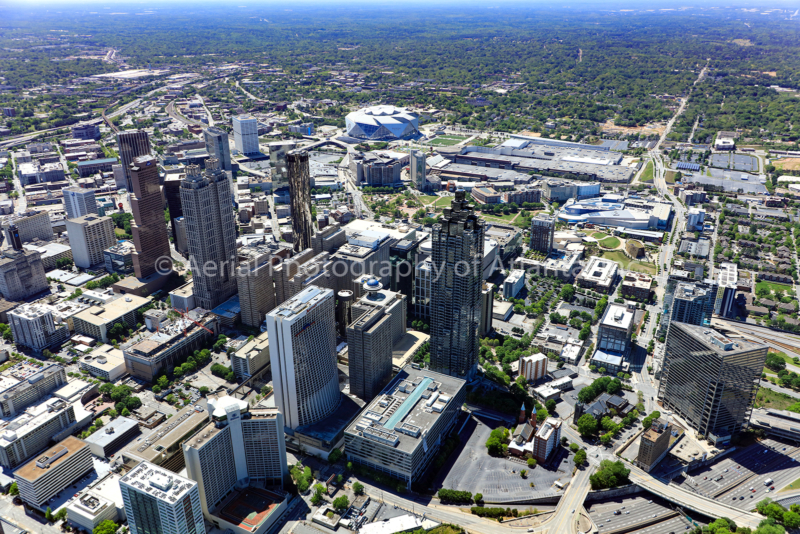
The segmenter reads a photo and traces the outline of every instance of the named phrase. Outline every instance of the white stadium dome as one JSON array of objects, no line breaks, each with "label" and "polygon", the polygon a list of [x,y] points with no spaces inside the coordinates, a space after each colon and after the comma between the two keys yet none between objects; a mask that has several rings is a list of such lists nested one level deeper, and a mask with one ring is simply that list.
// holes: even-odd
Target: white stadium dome
[{"label": "white stadium dome", "polygon": [[375,140],[389,140],[410,138],[419,135],[419,129],[418,116],[404,108],[387,105],[378,105],[352,112],[346,116],[347,135],[353,138]]}]

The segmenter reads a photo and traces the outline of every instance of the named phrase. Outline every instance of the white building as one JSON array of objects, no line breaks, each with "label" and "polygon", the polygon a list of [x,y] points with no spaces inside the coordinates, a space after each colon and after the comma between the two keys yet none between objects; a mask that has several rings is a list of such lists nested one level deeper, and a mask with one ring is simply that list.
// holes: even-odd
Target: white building
[{"label": "white building", "polygon": [[[211,397],[208,401],[209,423],[182,445],[189,477],[197,482],[202,511],[207,519],[221,529],[229,529],[238,534],[259,533],[268,531],[286,510],[286,494],[282,490],[284,480],[288,475],[283,416],[276,408],[250,410],[247,402],[227,396]],[[260,523],[254,526],[254,530],[246,530],[231,520],[226,508],[243,492],[256,493],[269,513],[262,517],[258,512]],[[269,492],[261,488],[273,488]]]},{"label": "white building", "polygon": [[284,416],[286,428],[293,429],[319,421],[327,417],[337,409],[340,401],[336,355],[335,314],[334,295],[333,290],[310,286],[305,289],[266,315],[267,330],[270,342],[270,357],[276,405]]},{"label": "white building", "polygon": [[545,376],[547,372],[547,358],[544,354],[538,353],[527,356],[524,356],[519,359],[519,376],[523,377],[528,381],[535,381]]},{"label": "white building", "polygon": [[94,189],[86,189],[75,186],[71,186],[62,189],[64,205],[67,219],[75,219],[90,214],[97,214],[98,212]]},{"label": "white building", "polygon": [[67,324],[61,322],[60,318],[53,314],[53,310],[50,306],[43,304],[25,304],[7,313],[15,343],[31,348],[38,352],[51,348],[64,342],[68,339],[70,333]]},{"label": "white building", "polygon": [[102,522],[108,520],[118,522],[124,518],[124,511],[118,479],[118,475],[109,474],[90,489],[78,492],[72,500],[66,506],[68,523],[87,532],[91,532]]},{"label": "white building", "polygon": [[142,461],[119,481],[131,534],[184,534],[188,533],[197,534],[206,533],[197,483],[151,463]]},{"label": "white building", "polygon": [[13,469],[20,465],[33,456],[46,448],[54,437],[62,435],[65,429],[74,429],[76,418],[74,407],[61,399],[52,398],[45,402],[31,407],[24,412],[9,420],[3,421],[0,428],[0,465],[8,469]]},{"label": "white building", "polygon": [[113,220],[109,217],[90,214],[67,220],[66,225],[75,265],[81,268],[87,269],[105,262],[104,251],[116,243]]},{"label": "white building", "polygon": [[701,230],[703,226],[705,214],[705,210],[698,208],[689,208],[687,215],[687,225],[686,223],[687,230],[693,230],[697,229]]},{"label": "white building", "polygon": [[114,382],[120,377],[127,372],[124,359],[124,355],[122,351],[110,345],[103,344],[92,351],[92,352],[81,357],[79,363],[81,369],[87,371],[93,376],[103,379],[107,381]]},{"label": "white building", "polygon": [[619,267],[617,263],[607,259],[592,256],[589,261],[585,269],[577,276],[576,280],[578,285],[583,288],[587,288],[604,293],[610,293],[612,287],[616,279]]},{"label": "white building", "polygon": [[69,436],[43,454],[19,468],[14,474],[20,494],[20,498],[33,508],[44,509],[49,499],[66,489],[77,480],[93,470],[92,456],[87,444],[74,436]]},{"label": "white building", "polygon": [[524,287],[525,283],[525,272],[522,270],[512,270],[506,278],[503,284],[503,298],[508,299],[515,298]]},{"label": "white building", "polygon": [[540,462],[546,461],[550,456],[560,441],[562,421],[556,418],[548,417],[542,424],[535,435],[533,440],[534,444],[533,456]]},{"label": "white building", "polygon": [[259,153],[258,130],[258,123],[257,119],[249,115],[241,115],[243,116],[233,117],[232,121],[234,133],[235,148],[243,155],[256,155]]},{"label": "white building", "polygon": [[54,238],[53,227],[47,211],[30,210],[26,212],[8,216],[2,221],[2,226],[6,239],[9,243],[13,241],[9,228],[12,224],[16,226],[19,236],[20,242],[25,243],[37,239],[44,241],[49,241]]},{"label": "white building", "polygon": [[263,332],[246,343],[231,355],[231,367],[239,380],[245,380],[266,367],[270,365],[269,341],[267,332]]}]

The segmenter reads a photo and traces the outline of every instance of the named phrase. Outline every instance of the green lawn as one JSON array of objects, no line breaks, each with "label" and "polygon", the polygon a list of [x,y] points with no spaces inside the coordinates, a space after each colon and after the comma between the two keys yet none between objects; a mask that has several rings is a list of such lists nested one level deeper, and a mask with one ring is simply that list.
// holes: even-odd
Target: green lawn
[{"label": "green lawn", "polygon": [[434,204],[434,206],[439,207],[445,207],[450,206],[454,198],[455,197],[449,196],[445,196],[447,197],[440,197]]},{"label": "green lawn", "polygon": [[793,286],[780,283],[764,281],[759,281],[756,286],[756,289],[761,286],[762,287],[766,286],[772,291],[781,291],[785,292],[789,296],[794,296],[793,291]]},{"label": "green lawn", "polygon": [[438,200],[439,196],[420,195],[418,198],[423,204],[427,205]]},{"label": "green lawn", "polygon": [[125,230],[120,228],[115,228],[114,230],[116,235],[118,236],[122,236],[125,235]]},{"label": "green lawn", "polygon": [[783,393],[777,392],[767,388],[759,388],[755,404],[755,408],[768,407],[774,409],[785,409],[794,404],[800,399]]},{"label": "green lawn", "polygon": [[601,232],[595,232],[590,236],[598,240],[608,237],[608,234]]},{"label": "green lawn", "polygon": [[435,138],[429,141],[428,144],[432,146],[451,146],[455,145],[469,137],[464,136],[452,135],[442,135]]},{"label": "green lawn", "polygon": [[496,215],[495,214],[491,215],[482,215],[481,217],[487,220],[493,220],[497,222],[501,222],[506,223],[510,222],[518,215],[514,213],[511,213],[507,215],[502,214]]},{"label": "green lawn", "polygon": [[652,161],[648,161],[646,165],[642,175],[639,181],[645,183],[649,182],[653,182],[654,178],[653,173],[653,165]]},{"label": "green lawn", "polygon": [[599,242],[600,246],[607,249],[613,249],[617,248],[620,244],[620,240],[615,237],[608,237]]},{"label": "green lawn", "polygon": [[619,263],[623,269],[635,271],[653,275],[656,274],[656,266],[651,263],[647,263],[636,260],[632,260],[621,251],[612,251],[610,252],[601,250],[602,254],[602,257]]},{"label": "green lawn", "polygon": [[788,364],[795,365],[793,366],[798,366],[798,364],[794,363],[792,359],[796,356],[790,356],[783,352],[775,351],[774,349],[770,349],[769,352],[770,354],[774,354],[782,358]]},{"label": "green lawn", "polygon": [[800,489],[800,479],[798,479],[793,482],[787,486],[783,488],[778,490],[778,492],[783,492],[792,491],[798,489]]},{"label": "green lawn", "polygon": [[676,176],[680,176],[680,172],[669,170],[671,171],[666,171],[665,175],[665,179],[666,183],[670,184],[674,184],[676,180]]}]

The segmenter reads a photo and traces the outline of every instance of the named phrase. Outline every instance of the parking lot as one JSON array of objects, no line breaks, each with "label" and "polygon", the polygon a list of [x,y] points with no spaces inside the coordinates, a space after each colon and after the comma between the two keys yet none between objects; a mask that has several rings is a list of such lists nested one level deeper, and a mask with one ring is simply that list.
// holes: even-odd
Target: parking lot
[{"label": "parking lot", "polygon": [[[570,478],[572,465],[566,450],[559,446],[553,459],[545,466],[539,465],[533,469],[529,469],[523,460],[489,457],[485,444],[492,430],[500,426],[500,422],[482,416],[472,416],[461,432],[463,446],[457,452],[458,456],[447,473],[441,487],[483,494],[484,502],[506,502],[519,499],[542,497],[557,494],[557,489],[553,484],[562,477],[565,481]],[[523,479],[520,475],[520,469],[528,469],[528,476]]]},{"label": "parking lot", "polygon": [[[721,499],[731,505],[744,510],[751,510],[757,502],[766,497],[774,497],[776,491],[789,484],[800,477],[800,448],[791,444],[772,439],[766,439],[724,458],[710,466],[690,471],[688,475],[673,481],[691,490],[709,497]],[[769,485],[765,485],[766,480],[773,480]]]},{"label": "parking lot", "polygon": [[720,168],[731,169],[740,171],[757,173],[759,169],[758,159],[754,156],[750,155],[721,153],[723,154],[711,154],[709,162],[711,166]]},{"label": "parking lot", "polygon": [[[607,532],[625,529],[629,532],[633,532],[666,534],[670,532],[676,533],[690,529],[692,524],[683,516],[673,509],[673,504],[647,493],[607,500],[587,505],[586,509],[592,519],[598,527],[598,532]],[[696,524],[705,525],[707,520],[703,518],[691,517]],[[636,525],[644,525],[660,518],[664,519],[649,526],[644,526],[640,529],[636,529]]]}]

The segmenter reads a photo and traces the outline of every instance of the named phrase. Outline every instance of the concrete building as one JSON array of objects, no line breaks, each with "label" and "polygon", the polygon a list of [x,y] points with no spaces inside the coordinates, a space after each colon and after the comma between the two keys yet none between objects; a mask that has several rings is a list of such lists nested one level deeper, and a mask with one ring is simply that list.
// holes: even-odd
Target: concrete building
[{"label": "concrete building", "polygon": [[134,272],[133,261],[133,255],[136,249],[133,241],[123,240],[116,243],[103,251],[105,269],[110,273],[116,273],[122,275],[130,274]]},{"label": "concrete building", "polygon": [[148,462],[142,462],[121,478],[119,483],[125,505],[125,510],[131,534],[150,534],[154,533],[173,534],[202,534],[205,530],[204,521],[197,482],[187,479]]},{"label": "concrete building", "polygon": [[627,355],[631,347],[631,338],[634,326],[635,308],[624,305],[613,303],[609,303],[600,321],[598,328],[598,337],[597,346],[598,350],[620,354]]},{"label": "concrete building", "polygon": [[75,186],[71,186],[62,189],[64,205],[67,219],[73,219],[90,214],[97,214],[98,212],[94,189],[86,189]]},{"label": "concrete building", "polygon": [[69,338],[69,327],[54,315],[52,309],[48,306],[40,304],[24,304],[7,313],[15,343],[30,348],[38,353],[59,346]]},{"label": "concrete building", "polygon": [[89,139],[96,140],[100,138],[101,134],[99,125],[95,124],[82,123],[78,123],[71,126],[71,134],[74,139]]},{"label": "concrete building", "polygon": [[204,138],[205,148],[210,157],[219,161],[221,169],[226,172],[231,172],[232,168],[230,152],[230,146],[228,133],[224,130],[213,126],[204,129],[203,134]]},{"label": "concrete building", "polygon": [[107,301],[98,305],[94,305],[87,309],[80,312],[73,317],[74,332],[89,336],[104,343],[108,343],[108,333],[118,322],[126,328],[135,328],[137,323],[136,311],[149,303],[150,299],[133,295],[116,295],[109,289],[106,294],[111,298]]},{"label": "concrete building", "polygon": [[41,255],[41,259],[45,273],[58,268],[58,261],[64,259],[73,260],[72,251],[68,243],[61,242],[47,242],[43,243],[31,243],[22,245],[22,250],[33,252],[37,252]]},{"label": "concrete building", "polygon": [[444,439],[457,420],[466,396],[466,383],[462,379],[430,371],[406,366],[345,430],[345,449],[348,460],[382,472],[405,482],[408,486],[421,475],[436,456]]},{"label": "concrete building", "polygon": [[119,417],[114,419],[92,434],[85,439],[92,454],[99,458],[107,458],[115,453],[140,433],[139,425],[137,421],[126,417]]},{"label": "concrete building", "polygon": [[131,225],[133,240],[136,250],[133,256],[134,271],[137,278],[146,278],[157,273],[164,274],[171,272],[171,255],[164,217],[163,201],[159,181],[159,176],[156,159],[149,155],[133,158],[130,168],[126,167],[131,185],[132,196],[130,200],[134,221]]},{"label": "concrete building", "polygon": [[174,233],[175,231],[174,243],[176,251],[185,256],[189,254],[187,226],[186,218],[181,216],[174,219],[173,222]]},{"label": "concrete building", "polygon": [[530,249],[547,254],[552,250],[555,230],[555,218],[539,215],[531,220],[531,232]]},{"label": "concrete building", "polygon": [[360,291],[355,294],[362,294],[362,297],[352,304],[352,316],[354,321],[361,315],[376,307],[384,308],[387,314],[391,316],[391,341],[393,345],[399,343],[406,334],[407,312],[407,297],[400,293],[384,289],[375,277],[365,276],[357,280],[356,286],[360,286]]},{"label": "concrete building", "polygon": [[23,250],[18,251],[6,250],[0,257],[0,293],[6,300],[13,301],[24,300],[48,289],[49,285],[46,278],[44,266],[39,252]]},{"label": "concrete building", "polygon": [[0,428],[4,432],[0,438],[0,465],[11,471],[49,446],[53,438],[57,436],[63,437],[75,431],[76,417],[73,405],[57,398],[52,398],[42,403],[28,408],[23,412],[12,419],[3,421]]},{"label": "concrete building", "polygon": [[117,242],[114,230],[114,223],[110,217],[92,214],[66,220],[67,231],[72,249],[74,262],[77,267],[88,269],[95,265],[105,264],[105,250]]},{"label": "concrete building", "polygon": [[18,233],[18,238],[21,243],[25,243],[30,242],[36,239],[43,241],[49,241],[54,239],[54,234],[53,229],[48,212],[44,211],[30,210],[25,212],[7,216],[3,219],[2,226],[5,233],[6,240],[11,244],[14,240],[8,229],[13,225],[16,229]]},{"label": "concrete building", "polygon": [[90,353],[81,357],[79,361],[79,365],[82,370],[88,371],[91,375],[109,382],[115,383],[119,378],[127,372],[122,351],[113,347],[114,346],[104,344],[97,347]]},{"label": "concrete building", "polygon": [[269,367],[270,363],[269,345],[269,341],[267,332],[263,332],[246,343],[231,355],[231,366],[237,378],[242,381],[246,380],[257,373]]},{"label": "concrete building", "polygon": [[738,265],[735,263],[720,263],[717,282],[718,286],[714,308],[714,313],[725,317],[729,317],[733,310],[733,305],[738,285]]},{"label": "concrete building", "polygon": [[432,263],[443,274],[432,281],[431,316],[431,370],[453,376],[472,377],[476,369],[478,356],[478,328],[480,324],[482,281],[482,266],[485,223],[474,214],[474,210],[465,199],[465,191],[458,190],[450,208],[445,209],[442,220],[433,226],[432,239]]},{"label": "concrete building", "polygon": [[273,309],[277,304],[273,279],[273,249],[265,243],[260,243],[242,247],[238,252],[238,264],[235,273],[241,309],[241,320],[243,324],[254,327],[258,327],[262,324],[267,313]]},{"label": "concrete building", "polygon": [[541,425],[537,431],[533,439],[533,457],[539,462],[545,462],[549,459],[553,452],[559,444],[561,437],[561,429],[562,421],[556,418],[548,417]]},{"label": "concrete building", "polygon": [[519,369],[519,376],[524,377],[527,382],[534,382],[545,376],[547,373],[547,364],[548,360],[545,354],[538,353],[527,356],[521,356],[518,363]]},{"label": "concrete building", "polygon": [[14,473],[19,492],[20,498],[30,506],[42,510],[50,499],[93,470],[92,456],[87,444],[74,436],[69,436],[37,458],[29,462],[20,468]]},{"label": "concrete building", "polygon": [[63,367],[57,364],[50,364],[37,369],[23,368],[22,374],[13,373],[13,367],[11,376],[3,375],[0,384],[0,416],[7,418],[15,416],[48,395],[53,391],[62,387],[67,383],[66,373]]},{"label": "concrete building", "polygon": [[340,401],[335,345],[335,331],[334,294],[332,290],[310,286],[266,315],[267,330],[270,341],[270,357],[276,405],[284,416],[286,428],[293,429],[324,419],[335,411]]},{"label": "concrete building", "polygon": [[484,281],[483,283],[481,297],[481,322],[479,328],[479,336],[484,337],[488,336],[492,329],[492,321],[494,298],[496,287],[495,285]]},{"label": "concrete building", "polygon": [[503,286],[503,298],[507,299],[516,298],[519,293],[525,286],[525,271],[516,269],[511,271],[504,281]]},{"label": "concrete building", "polygon": [[354,234],[348,237],[348,243],[340,247],[331,258],[333,264],[332,268],[336,275],[337,290],[353,290],[355,280],[364,275],[371,275],[377,277],[383,286],[389,287],[391,281],[390,274],[390,251],[391,239],[387,233],[371,232],[376,235]]},{"label": "concrete building", "polygon": [[617,263],[600,257],[592,256],[585,268],[576,278],[577,284],[583,288],[588,288],[603,293],[610,294],[617,277],[618,267]]},{"label": "concrete building", "polygon": [[198,266],[193,272],[194,292],[197,305],[210,311],[237,293],[237,282],[235,270],[237,260],[236,245],[236,233],[229,181],[218,160],[210,158],[202,175],[199,167],[194,165],[188,166],[186,176],[181,185],[181,202],[183,207],[190,259]]},{"label": "concrete building", "polygon": [[426,178],[427,170],[425,152],[420,150],[416,150],[412,152],[410,160],[411,160],[410,167],[411,180],[414,185],[414,187],[421,191],[425,192],[427,183]]},{"label": "concrete building", "polygon": [[556,202],[563,203],[570,199],[582,199],[595,197],[600,195],[600,182],[574,182],[550,179],[543,182],[542,195],[546,198],[548,202]]},{"label": "concrete building", "polygon": [[639,450],[636,460],[636,465],[648,473],[652,471],[663,458],[669,450],[671,431],[671,425],[659,419],[652,422],[651,427],[641,434]]},{"label": "concrete building", "polygon": [[215,315],[201,308],[187,310],[185,317],[161,323],[158,331],[149,331],[136,334],[121,346],[128,370],[133,376],[149,382],[160,373],[181,362],[181,358],[205,347],[208,338],[218,336],[219,320]]},{"label": "concrete building", "polygon": [[125,130],[117,133],[117,142],[120,161],[124,171],[127,183],[126,189],[130,192],[134,191],[132,171],[131,166],[137,158],[150,156],[151,152],[151,147],[148,134],[142,130]]},{"label": "concrete building", "polygon": [[347,235],[345,231],[338,222],[332,221],[329,224],[320,230],[315,231],[312,237],[312,247],[315,254],[319,254],[325,252],[332,254],[347,242]]},{"label": "concrete building", "polygon": [[705,210],[701,208],[689,208],[687,214],[687,218],[686,227],[688,231],[697,230],[702,231],[705,215]]},{"label": "concrete building", "polygon": [[96,159],[84,161],[79,161],[77,164],[78,173],[81,178],[87,178],[102,172],[112,172],[114,167],[119,161],[115,158],[102,158],[100,159]]},{"label": "concrete building", "polygon": [[707,327],[686,324],[672,321],[667,334],[658,398],[666,409],[672,410],[696,431],[718,447],[729,444],[732,436],[742,430],[750,418],[768,349],[766,345],[741,339],[730,339]]},{"label": "concrete building", "polygon": [[257,119],[249,115],[234,116],[232,122],[233,126],[235,147],[238,152],[246,156],[257,155],[260,153],[258,137],[258,123]]},{"label": "concrete building", "polygon": [[649,300],[651,291],[652,277],[645,274],[629,271],[631,272],[626,273],[621,284],[621,293],[623,297],[639,299],[645,301]]},{"label": "concrete building", "polygon": [[298,252],[312,247],[313,223],[310,208],[310,181],[308,153],[304,150],[296,150],[286,154],[286,160],[292,221],[292,230],[294,250]]},{"label": "concrete building", "polygon": [[91,532],[101,523],[106,520],[120,522],[120,518],[124,518],[124,506],[119,488],[118,477],[114,475],[109,475],[89,490],[78,492],[74,498],[66,505],[67,515],[67,521],[71,526]]},{"label": "concrete building", "polygon": [[[209,423],[183,444],[189,478],[197,482],[203,516],[217,528],[240,534],[265,534],[274,528],[287,509],[288,495],[282,489],[284,479],[288,476],[283,417],[277,409],[248,409],[247,402],[226,396],[209,398]],[[247,502],[247,509],[252,515],[245,520],[240,511],[243,502]]]}]

